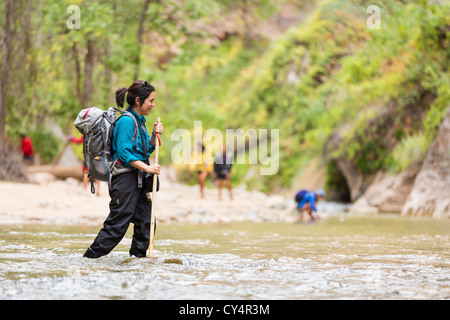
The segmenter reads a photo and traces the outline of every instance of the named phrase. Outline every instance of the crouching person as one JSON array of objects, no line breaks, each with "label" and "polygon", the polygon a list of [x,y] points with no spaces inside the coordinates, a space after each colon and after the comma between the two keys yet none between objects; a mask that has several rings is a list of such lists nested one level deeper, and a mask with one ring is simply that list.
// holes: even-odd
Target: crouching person
[{"label": "crouching person", "polygon": [[[320,217],[317,212],[317,203],[326,196],[325,191],[321,190],[317,190],[313,192],[305,191],[303,190],[296,194],[297,209],[300,214],[299,222],[308,221],[313,222],[318,221]],[[306,216],[303,215],[306,214]]]}]

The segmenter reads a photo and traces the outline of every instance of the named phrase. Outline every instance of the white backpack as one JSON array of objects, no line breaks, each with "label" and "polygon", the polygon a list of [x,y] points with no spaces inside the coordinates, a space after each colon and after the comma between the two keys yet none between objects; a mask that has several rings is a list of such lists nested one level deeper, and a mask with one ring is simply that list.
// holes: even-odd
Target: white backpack
[{"label": "white backpack", "polygon": [[136,141],[136,147],[137,145],[138,125],[135,117],[129,112],[110,107],[107,111],[95,107],[91,107],[80,111],[73,124],[84,137],[83,151],[84,157],[84,163],[88,170],[88,176],[91,180],[91,192],[95,193],[93,180],[110,181],[112,175],[134,170],[134,167],[126,167],[117,163],[118,158],[112,159],[111,151],[113,132],[117,119],[118,121],[117,112],[121,115],[129,116],[133,119],[135,126],[133,137],[133,141]]}]

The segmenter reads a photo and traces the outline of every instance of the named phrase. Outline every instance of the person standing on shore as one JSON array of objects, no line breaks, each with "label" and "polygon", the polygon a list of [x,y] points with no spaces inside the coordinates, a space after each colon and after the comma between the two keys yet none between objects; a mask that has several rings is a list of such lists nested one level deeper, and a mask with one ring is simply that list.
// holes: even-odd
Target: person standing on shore
[{"label": "person standing on shore", "polygon": [[218,191],[219,189],[218,200],[221,201],[222,199],[222,186],[224,180],[226,186],[229,191],[230,200],[234,200],[233,199],[230,176],[233,159],[233,155],[227,151],[226,145],[223,145],[222,152],[221,152],[215,156],[214,165],[214,171],[218,180]]},{"label": "person standing on shore", "polygon": [[[148,133],[145,125],[146,117],[155,106],[155,88],[146,81],[139,80],[134,82],[131,86],[118,89],[116,93],[116,103],[120,108],[124,108],[125,98],[129,106],[127,110],[132,115],[126,116],[122,115],[117,121],[114,129],[112,143],[112,159],[118,158],[118,163],[125,172],[112,176],[109,192],[111,199],[109,204],[110,212],[96,238],[84,254],[86,258],[98,258],[111,252],[125,235],[130,223],[134,223],[134,232],[129,252],[130,256],[145,257],[149,244],[150,237],[151,203],[148,199],[143,180],[146,173],[160,174],[160,164],[149,164],[149,156],[154,151],[157,141],[156,134],[163,134],[163,125],[158,122],[154,124],[151,137]],[[134,140],[132,139],[136,129],[138,133]]]},{"label": "person standing on shore", "polygon": [[204,152],[205,148],[203,144],[199,143],[197,146],[197,150],[194,151],[191,163],[191,171],[197,170],[197,178],[200,190],[200,196],[202,200],[204,198],[204,194],[205,182],[208,174],[212,173],[213,169],[213,161],[207,158]]}]

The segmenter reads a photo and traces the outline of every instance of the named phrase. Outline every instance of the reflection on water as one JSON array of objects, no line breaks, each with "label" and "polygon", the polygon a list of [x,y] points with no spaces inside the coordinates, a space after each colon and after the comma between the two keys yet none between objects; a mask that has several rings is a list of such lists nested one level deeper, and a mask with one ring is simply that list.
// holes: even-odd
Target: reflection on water
[{"label": "reflection on water", "polygon": [[[369,217],[335,216],[315,225],[257,223],[188,225],[160,224],[157,230],[154,255],[159,259],[127,259],[131,238],[130,232],[110,255],[96,260],[83,259],[82,254],[98,233],[99,227],[26,226],[20,227],[0,226],[0,299],[450,299],[450,272],[449,247],[450,221],[391,216]],[[163,262],[164,258],[180,258],[184,264],[168,264]]]}]

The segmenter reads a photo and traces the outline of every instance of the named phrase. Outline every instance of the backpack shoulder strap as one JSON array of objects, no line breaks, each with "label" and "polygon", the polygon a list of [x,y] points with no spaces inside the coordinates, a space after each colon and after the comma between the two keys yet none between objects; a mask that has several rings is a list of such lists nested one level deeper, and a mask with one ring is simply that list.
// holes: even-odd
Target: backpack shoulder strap
[{"label": "backpack shoulder strap", "polygon": [[132,113],[131,112],[119,110],[119,111],[121,114],[121,116],[127,116],[133,119],[134,124],[133,141],[135,141],[136,140],[136,148],[137,146],[137,142],[138,128],[138,124],[136,119]]}]

